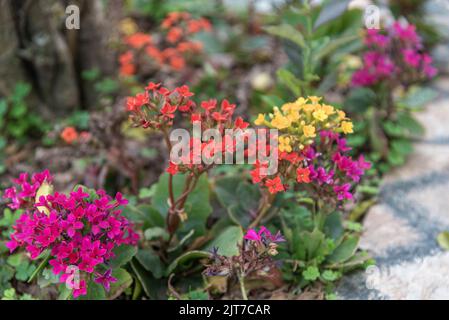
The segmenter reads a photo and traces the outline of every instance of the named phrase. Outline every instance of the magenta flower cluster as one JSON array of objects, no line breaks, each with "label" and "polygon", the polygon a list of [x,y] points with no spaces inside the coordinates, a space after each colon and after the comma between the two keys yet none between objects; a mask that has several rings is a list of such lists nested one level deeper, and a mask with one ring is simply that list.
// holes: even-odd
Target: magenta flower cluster
[{"label": "magenta flower cluster", "polygon": [[361,176],[371,167],[371,163],[365,161],[364,156],[361,154],[357,160],[352,159],[347,153],[352,149],[347,146],[347,141],[337,133],[330,131],[321,131],[319,143],[308,146],[304,152],[308,165],[310,181],[316,182],[313,185],[319,197],[334,199],[341,201],[348,199],[354,199],[351,190],[353,184],[360,181]]},{"label": "magenta flower cluster", "polygon": [[423,48],[421,37],[417,34],[415,25],[409,24],[406,25],[396,21],[386,32],[375,29],[367,29],[364,42],[368,49],[363,56],[363,67],[354,73],[352,79],[353,86],[371,86],[387,80],[406,81],[407,82],[433,78],[437,72],[436,68],[432,66],[432,58],[426,53],[421,52]]},{"label": "magenta flower cluster", "polygon": [[111,283],[117,280],[111,276],[112,270],[107,265],[114,256],[113,249],[122,244],[136,245],[139,237],[132,229],[132,225],[121,213],[120,206],[125,206],[128,202],[119,192],[113,199],[102,190],[96,191],[94,195],[87,193],[80,187],[69,195],[56,192],[52,194],[40,196],[35,204],[34,199],[39,186],[45,181],[51,181],[51,177],[47,170],[42,173],[35,174],[29,183],[27,174],[22,174],[19,179],[13,181],[18,185],[6,190],[4,197],[12,200],[10,207],[25,210],[13,227],[14,231],[11,235],[11,239],[6,245],[12,253],[17,247],[23,247],[29,254],[32,260],[38,258],[46,249],[52,258],[48,261],[55,275],[60,275],[61,284],[72,276],[75,268],[84,274],[78,284],[72,286],[74,298],[87,293],[86,280],[90,277],[96,282],[102,284],[108,291]]},{"label": "magenta flower cluster", "polygon": [[259,242],[264,242],[273,243],[284,242],[285,240],[283,236],[281,235],[280,231],[273,235],[265,226],[261,226],[257,232],[255,229],[249,229],[244,236],[244,239]]}]

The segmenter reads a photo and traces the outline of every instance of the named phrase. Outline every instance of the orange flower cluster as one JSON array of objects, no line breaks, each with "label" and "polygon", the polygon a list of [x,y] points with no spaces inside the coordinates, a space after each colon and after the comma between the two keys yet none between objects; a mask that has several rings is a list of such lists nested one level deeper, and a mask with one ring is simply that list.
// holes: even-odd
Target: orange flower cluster
[{"label": "orange flower cluster", "polygon": [[60,137],[64,142],[68,144],[72,144],[76,142],[87,142],[90,138],[91,136],[89,132],[85,131],[83,131],[79,133],[74,127],[70,126],[64,128],[60,135]]},{"label": "orange flower cluster", "polygon": [[163,36],[157,41],[153,41],[153,37],[147,33],[137,32],[125,37],[124,42],[128,46],[128,50],[119,57],[120,69],[120,74],[126,76],[134,75],[137,71],[135,62],[137,57],[143,53],[147,56],[159,66],[166,65],[177,71],[184,69],[186,65],[186,59],[191,55],[202,51],[203,47],[201,42],[190,40],[188,37],[201,31],[211,31],[211,24],[206,18],[193,19],[188,12],[171,12],[163,21],[160,26],[160,31]]}]

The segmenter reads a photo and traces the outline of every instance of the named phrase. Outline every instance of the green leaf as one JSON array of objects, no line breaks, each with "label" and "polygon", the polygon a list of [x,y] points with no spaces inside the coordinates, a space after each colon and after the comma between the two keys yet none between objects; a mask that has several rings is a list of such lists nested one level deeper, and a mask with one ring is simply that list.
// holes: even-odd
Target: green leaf
[{"label": "green leaf", "polygon": [[338,272],[330,270],[325,270],[321,275],[322,278],[326,281],[332,282],[340,278],[341,274]]},{"label": "green leaf", "polygon": [[120,295],[125,290],[130,287],[133,282],[133,278],[132,277],[125,269],[120,268],[112,271],[112,277],[116,278],[118,280],[115,282],[111,283],[110,291],[108,295],[111,297],[116,297]]},{"label": "green leaf", "polygon": [[314,23],[314,29],[316,29],[325,24],[340,17],[346,10],[350,0],[333,0],[325,4],[321,10],[317,18]]},{"label": "green leaf", "polygon": [[349,94],[345,100],[344,105],[344,109],[351,112],[363,113],[365,111],[371,106],[374,105],[376,98],[376,93],[372,90],[368,88],[353,88],[349,93]]},{"label": "green leaf", "polygon": [[166,229],[159,227],[153,227],[145,230],[144,235],[145,239],[150,241],[151,240],[158,238],[161,238],[165,240],[168,240],[169,236],[168,231],[167,233]]},{"label": "green leaf", "polygon": [[211,251],[214,247],[218,248],[218,254],[229,257],[238,255],[239,253],[238,245],[242,243],[243,239],[243,232],[241,227],[237,226],[230,226],[224,230],[221,234],[210,242],[205,249],[206,250]]},{"label": "green leaf", "polygon": [[11,255],[7,258],[7,263],[13,267],[15,267],[19,266],[22,262],[24,257],[22,253],[19,253]]},{"label": "green leaf", "polygon": [[137,254],[136,258],[139,262],[146,270],[151,272],[155,278],[159,279],[160,278],[164,275],[164,266],[159,257],[150,249],[140,249]]},{"label": "green leaf", "polygon": [[104,288],[103,285],[97,283],[92,280],[89,280],[87,284],[87,294],[84,296],[80,296],[76,299],[81,300],[106,300],[106,293]]},{"label": "green leaf", "polygon": [[442,249],[449,250],[449,232],[445,231],[445,232],[440,233],[437,238],[438,243]]},{"label": "green leaf", "polygon": [[405,163],[405,156],[401,153],[395,150],[391,150],[388,154],[387,159],[389,164],[390,164],[393,166],[399,166]]},{"label": "green leaf", "polygon": [[149,205],[137,205],[139,206],[127,205],[123,210],[123,214],[132,221],[136,223],[143,223],[143,228],[145,229],[154,227],[165,228],[165,222],[164,218],[158,210],[153,207]]},{"label": "green leaf", "polygon": [[357,249],[359,238],[355,236],[348,236],[332,253],[332,254],[328,256],[326,262],[330,264],[342,263],[351,258],[355,253]]},{"label": "green leaf", "polygon": [[131,262],[132,269],[136,275],[138,280],[142,286],[147,296],[153,299],[166,299],[166,293],[167,289],[166,286],[167,282],[165,278],[160,279],[156,279],[152,276],[151,272],[147,271],[135,258]]},{"label": "green leaf", "polygon": [[36,269],[36,266],[33,264],[31,264],[27,261],[23,262],[23,263],[16,267],[16,272],[15,277],[17,280],[25,282],[33,273]]},{"label": "green leaf", "polygon": [[226,209],[230,217],[233,222],[246,228],[250,224],[252,220],[250,212],[256,212],[259,204],[260,196],[261,198],[260,190],[257,185],[252,184],[238,176],[232,176],[218,179],[215,184],[215,193],[222,207]]},{"label": "green leaf", "polygon": [[285,102],[280,97],[273,95],[265,95],[261,96],[262,101],[266,103],[269,107],[278,106],[282,106]]},{"label": "green leaf", "polygon": [[137,252],[137,248],[135,246],[125,245],[123,244],[113,250],[115,257],[110,261],[110,265],[112,268],[116,268],[120,267],[124,265],[128,262],[135,256]]},{"label": "green leaf", "polygon": [[0,117],[4,117],[7,111],[8,107],[7,101],[4,99],[0,99]]},{"label": "green leaf", "polygon": [[296,29],[292,26],[288,24],[282,24],[284,25],[274,26],[270,26],[264,27],[264,30],[268,33],[291,41],[298,45],[299,47],[303,48],[306,46],[304,38],[300,31]]},{"label": "green leaf", "polygon": [[190,263],[190,265],[194,261],[198,259],[206,258],[210,258],[211,257],[211,253],[205,251],[193,250],[195,251],[190,251],[183,254],[175,259],[168,267],[165,273],[167,277],[177,269]]},{"label": "green leaf", "polygon": [[419,136],[423,134],[424,133],[424,129],[422,125],[410,114],[406,112],[403,112],[398,114],[397,121],[397,125],[403,130],[405,129],[408,133],[412,135]]},{"label": "green leaf", "polygon": [[302,272],[302,274],[305,280],[312,281],[314,281],[319,278],[320,274],[319,270],[317,267],[313,266],[309,266],[307,269]]},{"label": "green leaf", "polygon": [[294,74],[289,71],[285,69],[279,69],[277,72],[277,76],[281,83],[282,83],[286,86],[297,96],[301,94],[301,91],[302,83]]},{"label": "green leaf", "polygon": [[346,46],[352,42],[357,40],[359,36],[357,34],[355,35],[351,35],[343,36],[339,38],[333,39],[327,44],[317,52],[314,52],[313,59],[316,63],[320,63],[321,60],[332,54],[338,49],[341,47]]},{"label": "green leaf", "polygon": [[18,82],[20,83],[17,83],[14,89],[13,95],[12,95],[11,99],[16,103],[22,100],[30,93],[31,89],[31,85],[27,83],[22,82]]},{"label": "green leaf", "polygon": [[433,89],[427,87],[423,88],[417,87],[412,87],[407,93],[405,97],[398,101],[398,105],[404,108],[413,109],[419,109],[423,107],[428,103],[436,98],[438,95],[437,91]]},{"label": "green leaf", "polygon": [[[206,221],[212,211],[212,208],[210,204],[210,194],[207,176],[203,174],[199,179],[194,190],[190,194],[185,204],[184,208],[187,214],[188,218],[183,224],[179,231],[182,233],[187,234],[191,229],[195,230],[194,237],[204,235],[206,230]],[[168,205],[168,184],[169,174],[165,172],[160,178],[156,188],[155,194],[153,198],[153,206],[165,217],[168,211],[169,206]],[[182,175],[175,175],[173,178],[173,186],[175,198],[178,198],[182,193],[186,176]]]},{"label": "green leaf", "polygon": [[391,143],[391,149],[398,153],[403,155],[407,155],[411,153],[413,151],[413,147],[412,143],[408,140],[404,139],[399,139],[397,140],[393,140]]},{"label": "green leaf", "polygon": [[334,212],[328,216],[327,217],[324,226],[324,232],[326,236],[331,238],[336,241],[337,241],[342,237],[344,233],[344,229],[342,219],[341,213],[339,212]]}]

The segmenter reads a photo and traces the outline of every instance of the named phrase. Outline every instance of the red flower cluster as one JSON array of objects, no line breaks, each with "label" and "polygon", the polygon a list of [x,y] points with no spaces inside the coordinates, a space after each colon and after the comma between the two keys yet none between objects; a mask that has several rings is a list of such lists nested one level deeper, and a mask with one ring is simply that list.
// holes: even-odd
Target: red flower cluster
[{"label": "red flower cluster", "polygon": [[[203,101],[197,104],[190,98],[194,95],[186,85],[170,90],[158,84],[150,82],[146,88],[146,92],[140,93],[133,97],[129,97],[127,101],[127,108],[131,115],[130,117],[136,126],[140,126],[144,128],[160,129],[163,131],[172,126],[174,117],[177,113],[189,119],[192,124],[197,124],[203,132],[208,129],[217,129],[223,139],[215,141],[212,137],[206,141],[200,138],[196,138],[191,135],[190,146],[190,153],[186,159],[181,159],[181,164],[170,163],[166,171],[173,175],[179,172],[194,171],[202,172],[208,168],[206,165],[197,163],[201,161],[201,155],[206,153],[208,158],[213,159],[218,154],[222,156],[226,152],[233,152],[235,145],[225,145],[225,141],[233,141],[230,137],[226,137],[225,129],[245,129],[250,125],[240,117],[233,119],[233,116],[236,106],[225,99],[219,103],[214,99]],[[198,153],[194,152],[196,149]]]},{"label": "red flower cluster", "polygon": [[123,244],[135,245],[140,237],[132,230],[132,225],[121,213],[119,206],[127,205],[128,201],[118,192],[114,200],[101,190],[97,191],[93,194],[87,193],[80,187],[68,196],[58,192],[40,196],[36,203],[33,202],[40,186],[51,181],[51,175],[46,171],[33,175],[31,183],[27,182],[27,174],[23,174],[16,182],[22,191],[17,192],[15,187],[7,190],[5,197],[13,200],[12,208],[26,209],[13,227],[15,231],[11,235],[11,239],[6,245],[12,253],[17,247],[24,247],[32,259],[38,258],[47,249],[51,257],[50,264],[53,268],[53,273],[60,276],[60,282],[66,282],[76,269],[85,273],[79,283],[71,284],[74,298],[87,293],[86,281],[89,277],[101,284],[108,290],[110,282],[115,281],[107,267],[109,260],[114,257],[113,249]]},{"label": "red flower cluster", "polygon": [[191,54],[195,54],[202,51],[202,43],[197,41],[190,40],[188,37],[201,31],[211,31],[211,24],[206,18],[193,19],[188,12],[171,12],[163,21],[160,27],[163,37],[157,42],[153,41],[153,36],[140,32],[125,37],[124,42],[130,49],[119,57],[120,67],[120,72],[123,76],[136,74],[136,60],[142,52],[159,66],[164,65],[168,65],[174,70],[182,70],[186,64],[186,60]]}]

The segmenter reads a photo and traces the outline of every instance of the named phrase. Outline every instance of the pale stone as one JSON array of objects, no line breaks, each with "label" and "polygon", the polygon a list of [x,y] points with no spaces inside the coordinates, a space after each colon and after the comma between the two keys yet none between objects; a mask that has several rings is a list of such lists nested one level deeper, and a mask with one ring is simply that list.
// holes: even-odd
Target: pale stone
[{"label": "pale stone", "polygon": [[421,206],[426,209],[426,213],[429,219],[437,222],[449,228],[449,201],[448,197],[449,187],[449,181],[443,184],[437,185],[433,184],[426,186],[424,186],[418,190],[410,192],[407,196],[412,201],[419,204]]},{"label": "pale stone", "polygon": [[395,216],[389,207],[383,204],[379,204],[372,207],[369,211],[364,221],[364,231],[360,243],[361,248],[368,251],[375,256],[381,256],[385,254],[388,249],[397,248],[408,245],[412,242],[420,240],[420,236],[405,220]]},{"label": "pale stone", "polygon": [[449,299],[449,252],[443,253],[439,252],[411,262],[404,262],[392,266],[376,268],[372,268],[367,272],[366,283],[368,288],[377,290],[382,298],[398,300],[416,300]]}]

